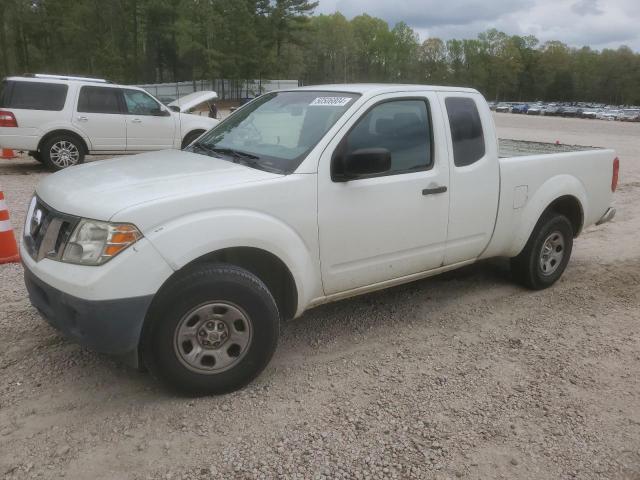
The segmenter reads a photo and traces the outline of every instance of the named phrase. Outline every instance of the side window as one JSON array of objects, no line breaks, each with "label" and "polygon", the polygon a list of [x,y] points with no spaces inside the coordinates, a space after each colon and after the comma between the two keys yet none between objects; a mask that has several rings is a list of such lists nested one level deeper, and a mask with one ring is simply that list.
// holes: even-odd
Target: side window
[{"label": "side window", "polygon": [[84,86],[80,90],[77,111],[83,113],[93,113],[116,114],[122,113],[120,106],[120,90],[115,88]]},{"label": "side window", "polygon": [[124,97],[128,113],[138,115],[158,115],[161,109],[160,105],[150,96],[142,91],[134,90],[124,90]]},{"label": "side window", "polygon": [[386,174],[396,174],[429,169],[433,165],[430,118],[427,100],[402,100],[387,101],[379,104],[367,112],[347,135],[343,141],[343,155],[348,155],[359,149],[382,148],[389,150],[391,157],[391,170]]},{"label": "side window", "polygon": [[0,106],[6,108],[37,110],[54,111],[61,111],[64,107],[66,101],[68,86],[64,84],[20,81],[6,81],[3,90]]},{"label": "side window", "polygon": [[480,159],[485,155],[485,144],[482,125],[477,107],[473,98],[455,97],[450,97],[445,99],[452,138],[454,161],[455,166],[460,167],[471,165]]}]

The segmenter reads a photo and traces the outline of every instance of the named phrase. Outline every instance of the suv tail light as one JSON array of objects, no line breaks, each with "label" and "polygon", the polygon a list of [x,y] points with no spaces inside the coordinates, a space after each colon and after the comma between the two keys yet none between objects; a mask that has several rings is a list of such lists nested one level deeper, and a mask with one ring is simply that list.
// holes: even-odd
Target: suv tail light
[{"label": "suv tail light", "polygon": [[615,192],[617,188],[619,176],[619,158],[616,157],[613,162],[613,168],[611,184],[611,192]]},{"label": "suv tail light", "polygon": [[5,111],[1,111],[0,109],[0,127],[18,127],[18,125],[15,117],[13,113],[11,112]]}]

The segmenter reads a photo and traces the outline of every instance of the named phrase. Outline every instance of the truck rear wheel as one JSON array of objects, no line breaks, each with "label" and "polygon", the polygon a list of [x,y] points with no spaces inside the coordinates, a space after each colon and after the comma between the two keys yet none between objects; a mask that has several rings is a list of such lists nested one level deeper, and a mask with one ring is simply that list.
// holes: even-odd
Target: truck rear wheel
[{"label": "truck rear wheel", "polygon": [[143,356],[150,371],[162,381],[178,391],[191,395],[221,394],[241,388],[255,378],[268,364],[277,346],[280,318],[275,300],[263,282],[250,272],[233,265],[216,263],[195,265],[162,289],[150,313],[150,323],[143,340]]},{"label": "truck rear wheel", "polygon": [[511,269],[514,277],[518,282],[531,289],[537,290],[546,288],[554,284],[564,272],[571,256],[574,234],[572,225],[568,218],[560,214],[552,212],[542,216],[533,231],[524,249],[518,256],[511,259]]}]

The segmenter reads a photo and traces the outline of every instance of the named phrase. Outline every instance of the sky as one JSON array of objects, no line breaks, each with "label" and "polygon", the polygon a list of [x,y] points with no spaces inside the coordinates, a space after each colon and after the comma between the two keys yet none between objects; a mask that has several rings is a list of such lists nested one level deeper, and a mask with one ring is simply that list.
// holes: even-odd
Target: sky
[{"label": "sky", "polygon": [[343,0],[320,0],[315,13],[332,13],[339,11],[349,19],[363,13],[384,19],[392,26],[399,21],[404,21],[420,35],[421,40],[431,37],[438,37],[445,40],[453,38],[475,38],[477,34],[491,28],[496,28],[509,34],[534,35],[542,42],[550,40],[559,40],[573,47],[589,46],[595,49],[612,48],[626,45],[640,52],[640,0]]}]

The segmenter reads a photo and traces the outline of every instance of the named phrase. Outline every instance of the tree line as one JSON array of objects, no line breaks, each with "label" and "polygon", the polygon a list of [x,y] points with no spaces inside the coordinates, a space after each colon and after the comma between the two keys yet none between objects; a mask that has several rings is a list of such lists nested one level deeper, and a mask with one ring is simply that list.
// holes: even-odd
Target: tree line
[{"label": "tree line", "polygon": [[0,0],[0,76],[30,72],[62,73],[105,77],[121,83],[149,83],[207,79],[298,79],[307,84],[355,82],[398,82],[470,86],[478,89],[492,100],[594,101],[616,104],[640,104],[640,55],[625,46],[615,49],[572,48],[558,41],[540,43],[536,37],[511,35],[492,29],[479,34],[475,39],[447,40],[432,38],[421,41],[415,31],[402,21],[391,27],[384,20],[364,14],[349,20],[339,13],[328,15],[313,15],[318,2],[307,0]]}]

